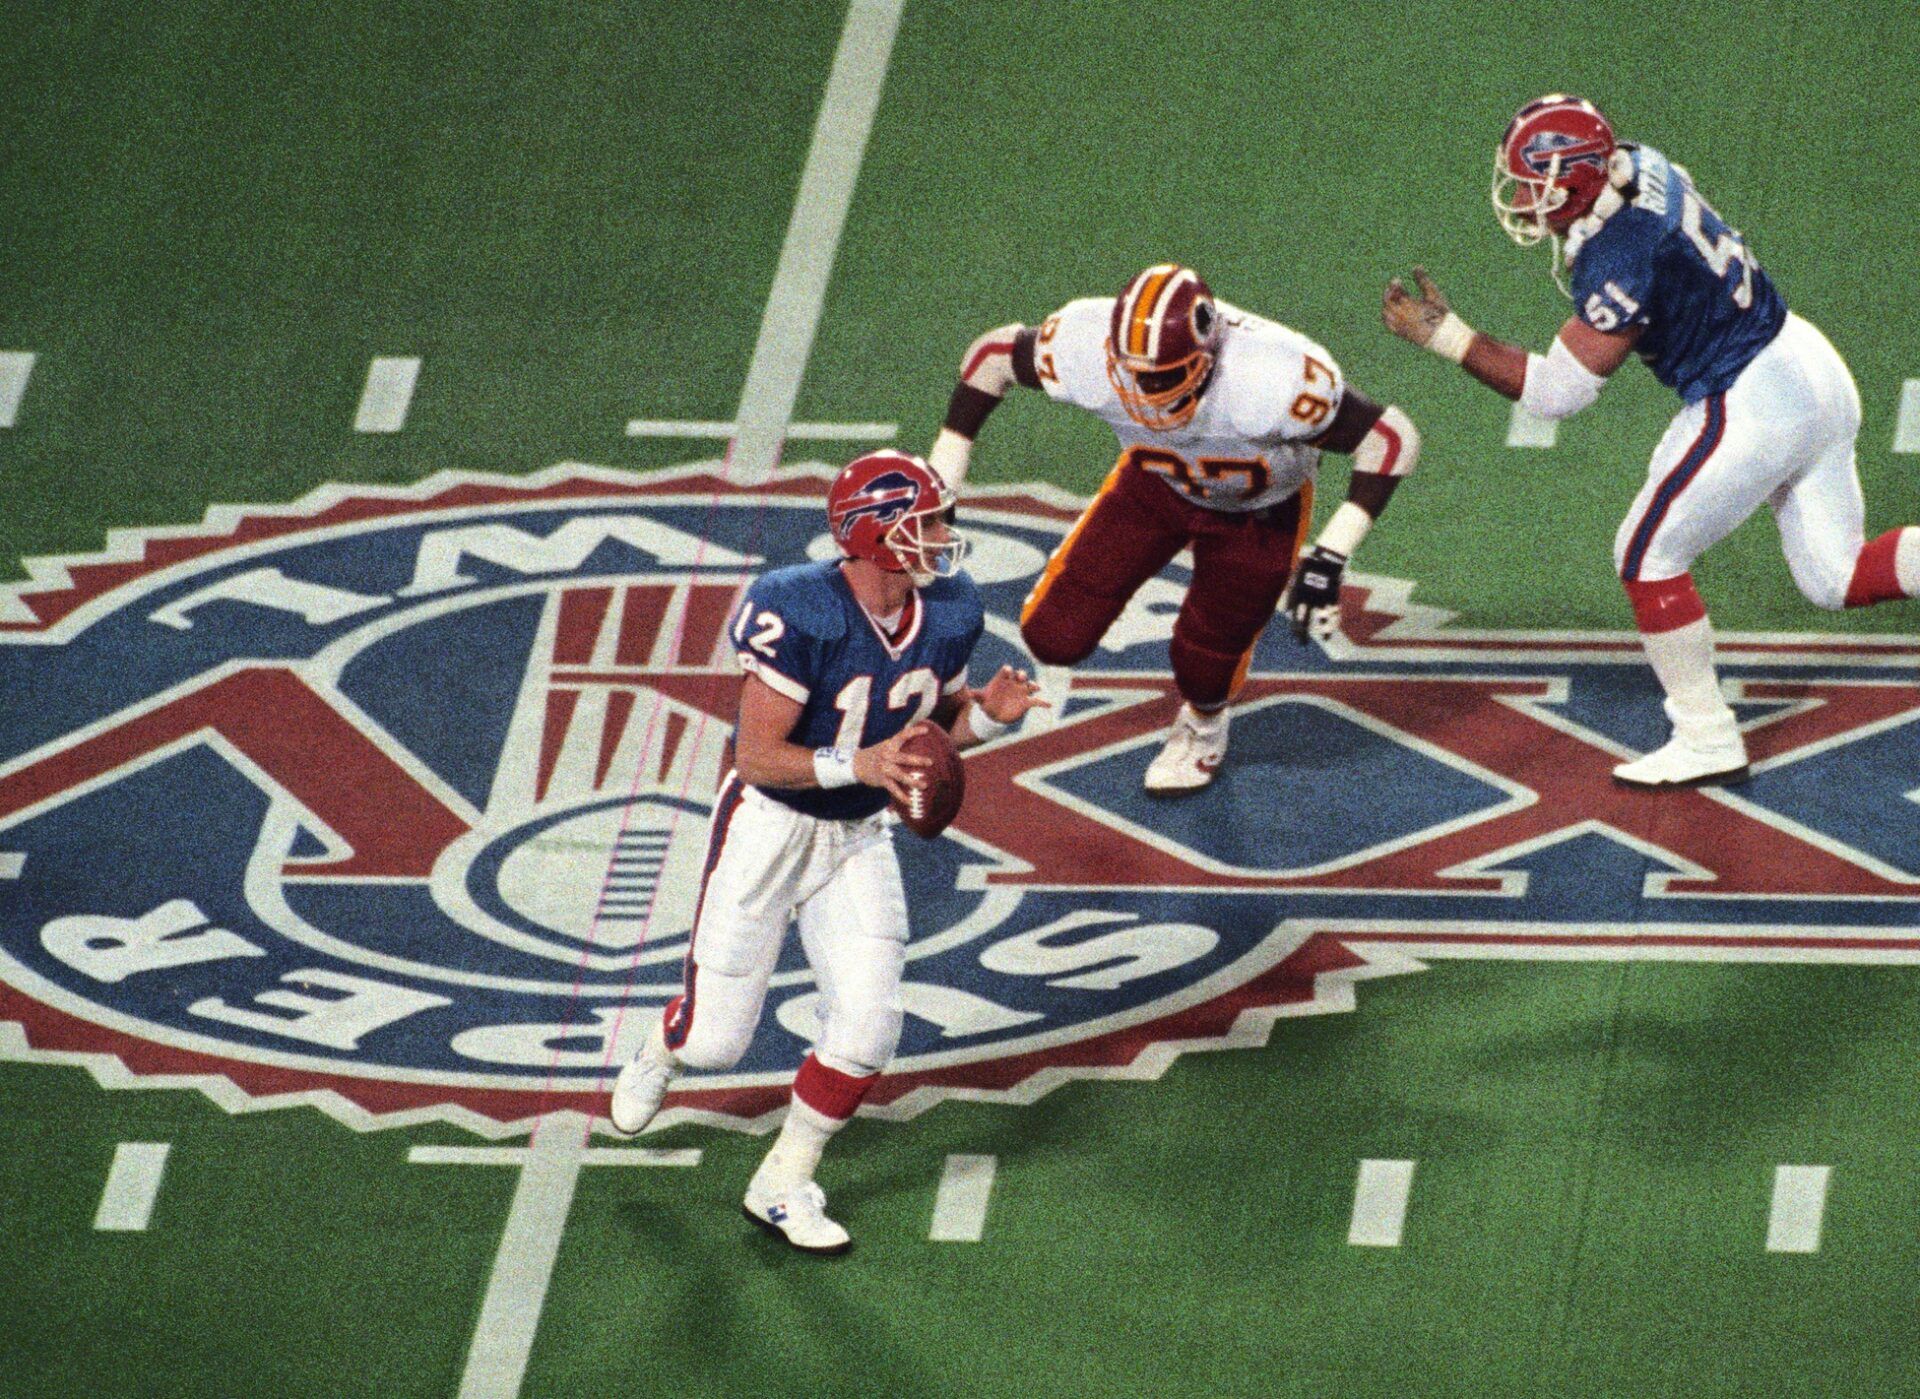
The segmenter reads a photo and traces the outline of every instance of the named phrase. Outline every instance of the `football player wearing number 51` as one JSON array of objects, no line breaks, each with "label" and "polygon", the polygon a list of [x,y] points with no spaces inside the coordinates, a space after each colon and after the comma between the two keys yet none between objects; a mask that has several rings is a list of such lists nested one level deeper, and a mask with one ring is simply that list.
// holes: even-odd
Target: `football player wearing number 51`
[{"label": "football player wearing number 51", "polygon": [[1562,419],[1590,405],[1618,366],[1636,352],[1684,404],[1653,452],[1648,478],[1617,532],[1614,558],[1673,726],[1670,742],[1613,770],[1621,785],[1654,789],[1740,780],[1749,770],[1744,738],[1714,672],[1712,628],[1690,574],[1691,563],[1766,503],[1772,509],[1795,584],[1818,607],[1837,609],[1920,595],[1920,528],[1891,529],[1868,542],[1854,452],[1861,416],[1860,398],[1843,359],[1816,326],[1791,313],[1744,239],[1700,196],[1687,170],[1648,146],[1622,142],[1593,103],[1557,93],[1521,107],[1496,150],[1493,204],[1504,230],[1519,244],[1553,243],[1555,277],[1575,307],[1544,357],[1474,331],[1452,310],[1431,277],[1416,268],[1417,297],[1394,278],[1387,287],[1382,315],[1392,332],[1455,363],[1481,382],[1547,420]]},{"label": "football player wearing number 51", "polygon": [[[1200,276],[1186,267],[1161,263],[1135,275],[1118,296],[1076,299],[1034,328],[1015,323],[988,331],[971,344],[928,462],[957,491],[967,474],[974,437],[1010,388],[1023,385],[1090,411],[1114,427],[1122,448],[1118,463],[1047,565],[1022,610],[1021,634],[1041,663],[1068,667],[1088,657],[1137,591],[1184,548],[1192,548],[1192,578],[1171,632],[1171,669],[1183,703],[1143,785],[1161,796],[1193,791],[1210,783],[1227,749],[1228,707],[1245,676],[1255,644],[1278,605],[1288,610],[1296,640],[1330,637],[1336,628],[1343,568],[1419,455],[1419,437],[1404,411],[1378,405],[1346,382],[1331,354],[1295,330],[1215,299]],[[1312,484],[1323,450],[1353,455],[1349,493],[1309,549],[1301,550],[1312,517]]]}]

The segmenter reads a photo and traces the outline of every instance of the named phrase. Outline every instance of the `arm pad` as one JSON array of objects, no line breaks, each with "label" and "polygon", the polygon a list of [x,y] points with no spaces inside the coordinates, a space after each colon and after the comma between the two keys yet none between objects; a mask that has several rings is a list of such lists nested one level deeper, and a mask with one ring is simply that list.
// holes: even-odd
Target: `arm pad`
[{"label": "arm pad", "polygon": [[1606,381],[1582,364],[1557,336],[1546,357],[1529,353],[1523,387],[1519,402],[1530,412],[1543,419],[1556,420],[1571,416],[1594,403]]},{"label": "arm pad", "polygon": [[951,489],[957,493],[967,476],[973,439],[1009,388],[1027,379],[1020,371],[1023,338],[1026,361],[1032,361],[1031,337],[1025,326],[1016,323],[996,328],[978,337],[967,349],[943,425],[928,455],[929,464]]},{"label": "arm pad", "polygon": [[1421,439],[1411,419],[1397,405],[1388,405],[1353,451],[1353,469],[1359,472],[1403,478],[1412,472],[1419,458]]},{"label": "arm pad", "polygon": [[997,398],[1002,397],[1015,383],[1014,354],[1016,338],[1025,327],[1016,323],[994,328],[979,337],[968,347],[962,364],[960,380],[969,387]]}]

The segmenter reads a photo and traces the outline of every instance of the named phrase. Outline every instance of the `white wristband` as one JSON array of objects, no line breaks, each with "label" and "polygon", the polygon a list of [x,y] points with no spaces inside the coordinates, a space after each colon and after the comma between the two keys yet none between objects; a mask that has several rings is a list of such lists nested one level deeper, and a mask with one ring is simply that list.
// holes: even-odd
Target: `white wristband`
[{"label": "white wristband", "polygon": [[937,473],[950,489],[957,493],[965,481],[969,468],[971,441],[949,428],[942,427],[927,457],[928,465]]},{"label": "white wristband", "polygon": [[852,761],[852,754],[845,750],[823,747],[815,751],[813,761],[815,776],[820,789],[830,789],[851,786],[857,783]]},{"label": "white wristband", "polygon": [[1449,311],[1434,331],[1426,347],[1434,353],[1456,364],[1462,363],[1476,332],[1454,313]]},{"label": "white wristband", "polygon": [[1316,542],[1318,547],[1326,548],[1347,558],[1352,556],[1374,523],[1373,517],[1351,500],[1342,502],[1321,532]]},{"label": "white wristband", "polygon": [[976,739],[983,743],[991,740],[1006,732],[1011,726],[1010,722],[997,721],[983,709],[976,699],[967,710],[967,721],[970,729]]}]

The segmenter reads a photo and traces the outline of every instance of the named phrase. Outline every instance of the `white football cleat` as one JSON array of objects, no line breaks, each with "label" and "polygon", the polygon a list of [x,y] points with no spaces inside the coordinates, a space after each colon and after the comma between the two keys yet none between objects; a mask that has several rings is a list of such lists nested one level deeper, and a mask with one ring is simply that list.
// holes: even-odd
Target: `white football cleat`
[{"label": "white football cleat", "polygon": [[1145,772],[1144,787],[1151,794],[1173,794],[1200,790],[1211,782],[1226,753],[1228,740],[1228,710],[1222,709],[1212,714],[1201,714],[1190,705],[1183,703],[1171,727],[1164,747]]},{"label": "white football cleat", "polygon": [[1742,736],[1729,713],[1724,722],[1688,734],[1677,725],[1674,735],[1666,745],[1640,758],[1618,765],[1613,770],[1614,781],[1625,786],[1647,789],[1674,788],[1741,781],[1749,774],[1749,761]]},{"label": "white football cleat", "polygon": [[645,1045],[617,1076],[610,1098],[608,1117],[616,1131],[627,1136],[637,1135],[648,1126],[660,1109],[676,1066],[664,1040],[664,1026],[656,1023]]},{"label": "white football cleat", "polygon": [[820,1255],[835,1255],[847,1252],[851,1246],[851,1237],[844,1228],[825,1214],[826,1198],[820,1186],[810,1179],[794,1185],[765,1184],[757,1177],[750,1183],[742,1204],[743,1214],[761,1227],[782,1237],[792,1247],[803,1252]]}]

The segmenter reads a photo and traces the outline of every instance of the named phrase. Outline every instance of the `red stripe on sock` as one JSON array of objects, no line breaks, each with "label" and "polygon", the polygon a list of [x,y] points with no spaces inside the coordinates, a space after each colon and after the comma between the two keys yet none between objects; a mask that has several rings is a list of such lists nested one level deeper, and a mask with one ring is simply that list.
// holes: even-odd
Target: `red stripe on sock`
[{"label": "red stripe on sock", "polygon": [[1884,601],[1899,599],[1905,596],[1897,578],[1896,557],[1902,530],[1897,528],[1888,531],[1864,545],[1859,554],[1845,599],[1845,606],[1849,608],[1865,606]]},{"label": "red stripe on sock", "polygon": [[1704,618],[1706,610],[1689,573],[1674,578],[1650,582],[1644,581],[1622,580],[1633,610],[1638,628],[1642,633],[1656,634],[1674,630]]},{"label": "red stripe on sock", "polygon": [[855,1077],[822,1065],[811,1052],[806,1058],[796,1076],[793,1089],[794,1097],[825,1116],[843,1121],[851,1117],[879,1075]]}]

